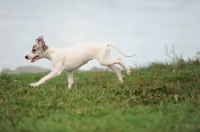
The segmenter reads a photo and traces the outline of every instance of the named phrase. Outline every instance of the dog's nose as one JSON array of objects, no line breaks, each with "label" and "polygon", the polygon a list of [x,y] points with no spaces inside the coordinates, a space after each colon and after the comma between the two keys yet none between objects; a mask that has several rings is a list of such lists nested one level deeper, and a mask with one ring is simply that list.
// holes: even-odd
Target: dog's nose
[{"label": "dog's nose", "polygon": [[28,55],[26,55],[25,58],[28,59]]}]

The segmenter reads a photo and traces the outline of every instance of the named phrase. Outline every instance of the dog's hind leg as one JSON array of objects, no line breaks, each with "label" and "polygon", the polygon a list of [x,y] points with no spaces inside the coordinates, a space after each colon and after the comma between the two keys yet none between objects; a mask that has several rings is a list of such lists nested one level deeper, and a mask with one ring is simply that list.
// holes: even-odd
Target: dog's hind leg
[{"label": "dog's hind leg", "polygon": [[[115,59],[117,60],[111,60],[108,56],[107,58],[99,60],[100,64],[104,66],[107,66],[115,64],[119,64],[120,65],[125,69],[127,74],[130,75],[131,73],[131,69],[127,66],[125,64],[122,60],[121,58]],[[115,69],[114,71],[116,71]]]},{"label": "dog's hind leg", "polygon": [[116,66],[113,64],[112,65],[108,65],[108,67],[112,69],[116,74],[120,82],[123,83],[123,82],[120,69]]},{"label": "dog's hind leg", "polygon": [[125,64],[121,58],[120,58],[113,60],[110,58],[110,50],[107,46],[105,49],[101,51],[97,59],[100,63],[101,65],[106,66],[113,65],[114,64],[118,64],[122,66],[126,71],[126,72],[129,76],[131,73],[131,69],[127,66]]},{"label": "dog's hind leg", "polygon": [[127,75],[130,75],[131,73],[131,68],[130,68],[126,65],[125,64],[121,58],[119,58],[113,61],[115,62],[113,63],[121,65],[123,68],[124,66],[124,68],[126,71]]}]

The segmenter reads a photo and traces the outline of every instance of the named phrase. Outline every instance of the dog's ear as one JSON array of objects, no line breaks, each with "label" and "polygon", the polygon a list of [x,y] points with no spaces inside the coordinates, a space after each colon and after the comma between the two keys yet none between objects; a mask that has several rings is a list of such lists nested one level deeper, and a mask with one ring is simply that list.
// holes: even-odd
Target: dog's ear
[{"label": "dog's ear", "polygon": [[40,38],[39,36],[37,40],[36,38],[36,42],[42,45],[43,46],[45,46],[45,42],[42,35],[41,37],[40,35]]}]

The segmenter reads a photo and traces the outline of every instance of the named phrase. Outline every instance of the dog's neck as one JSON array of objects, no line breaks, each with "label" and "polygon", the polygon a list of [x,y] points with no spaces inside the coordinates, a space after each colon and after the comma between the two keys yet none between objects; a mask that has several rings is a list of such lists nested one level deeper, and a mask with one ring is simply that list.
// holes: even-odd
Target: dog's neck
[{"label": "dog's neck", "polygon": [[43,58],[45,58],[52,61],[54,53],[56,53],[56,50],[57,52],[59,48],[52,47],[48,47],[47,51],[46,49],[43,55]]}]

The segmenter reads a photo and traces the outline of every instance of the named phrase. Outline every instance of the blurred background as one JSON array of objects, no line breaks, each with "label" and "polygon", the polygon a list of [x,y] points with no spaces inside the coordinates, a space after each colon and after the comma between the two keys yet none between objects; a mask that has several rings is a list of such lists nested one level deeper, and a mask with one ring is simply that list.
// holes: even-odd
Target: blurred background
[{"label": "blurred background", "polygon": [[[38,66],[49,69],[53,69],[52,64],[49,60],[42,59],[32,63],[23,57],[29,53],[30,53],[32,47],[35,43],[35,39],[39,36],[43,35],[45,41],[48,46],[57,47],[66,47],[85,42],[112,42],[116,44],[127,54],[137,53],[136,56],[129,58],[124,57],[119,53],[115,49],[111,48],[111,55],[112,59],[120,57],[124,60],[127,65],[134,67],[146,65],[152,62],[166,62],[169,58],[165,55],[167,46],[169,49],[174,48],[177,55],[182,55],[185,60],[189,57],[194,57],[197,51],[200,51],[200,0],[115,0],[57,0],[36,0],[32,1],[18,0],[0,0],[0,71],[5,68],[15,69],[22,66]],[[99,65],[97,61],[92,60],[87,64],[80,68],[86,70]]]}]

